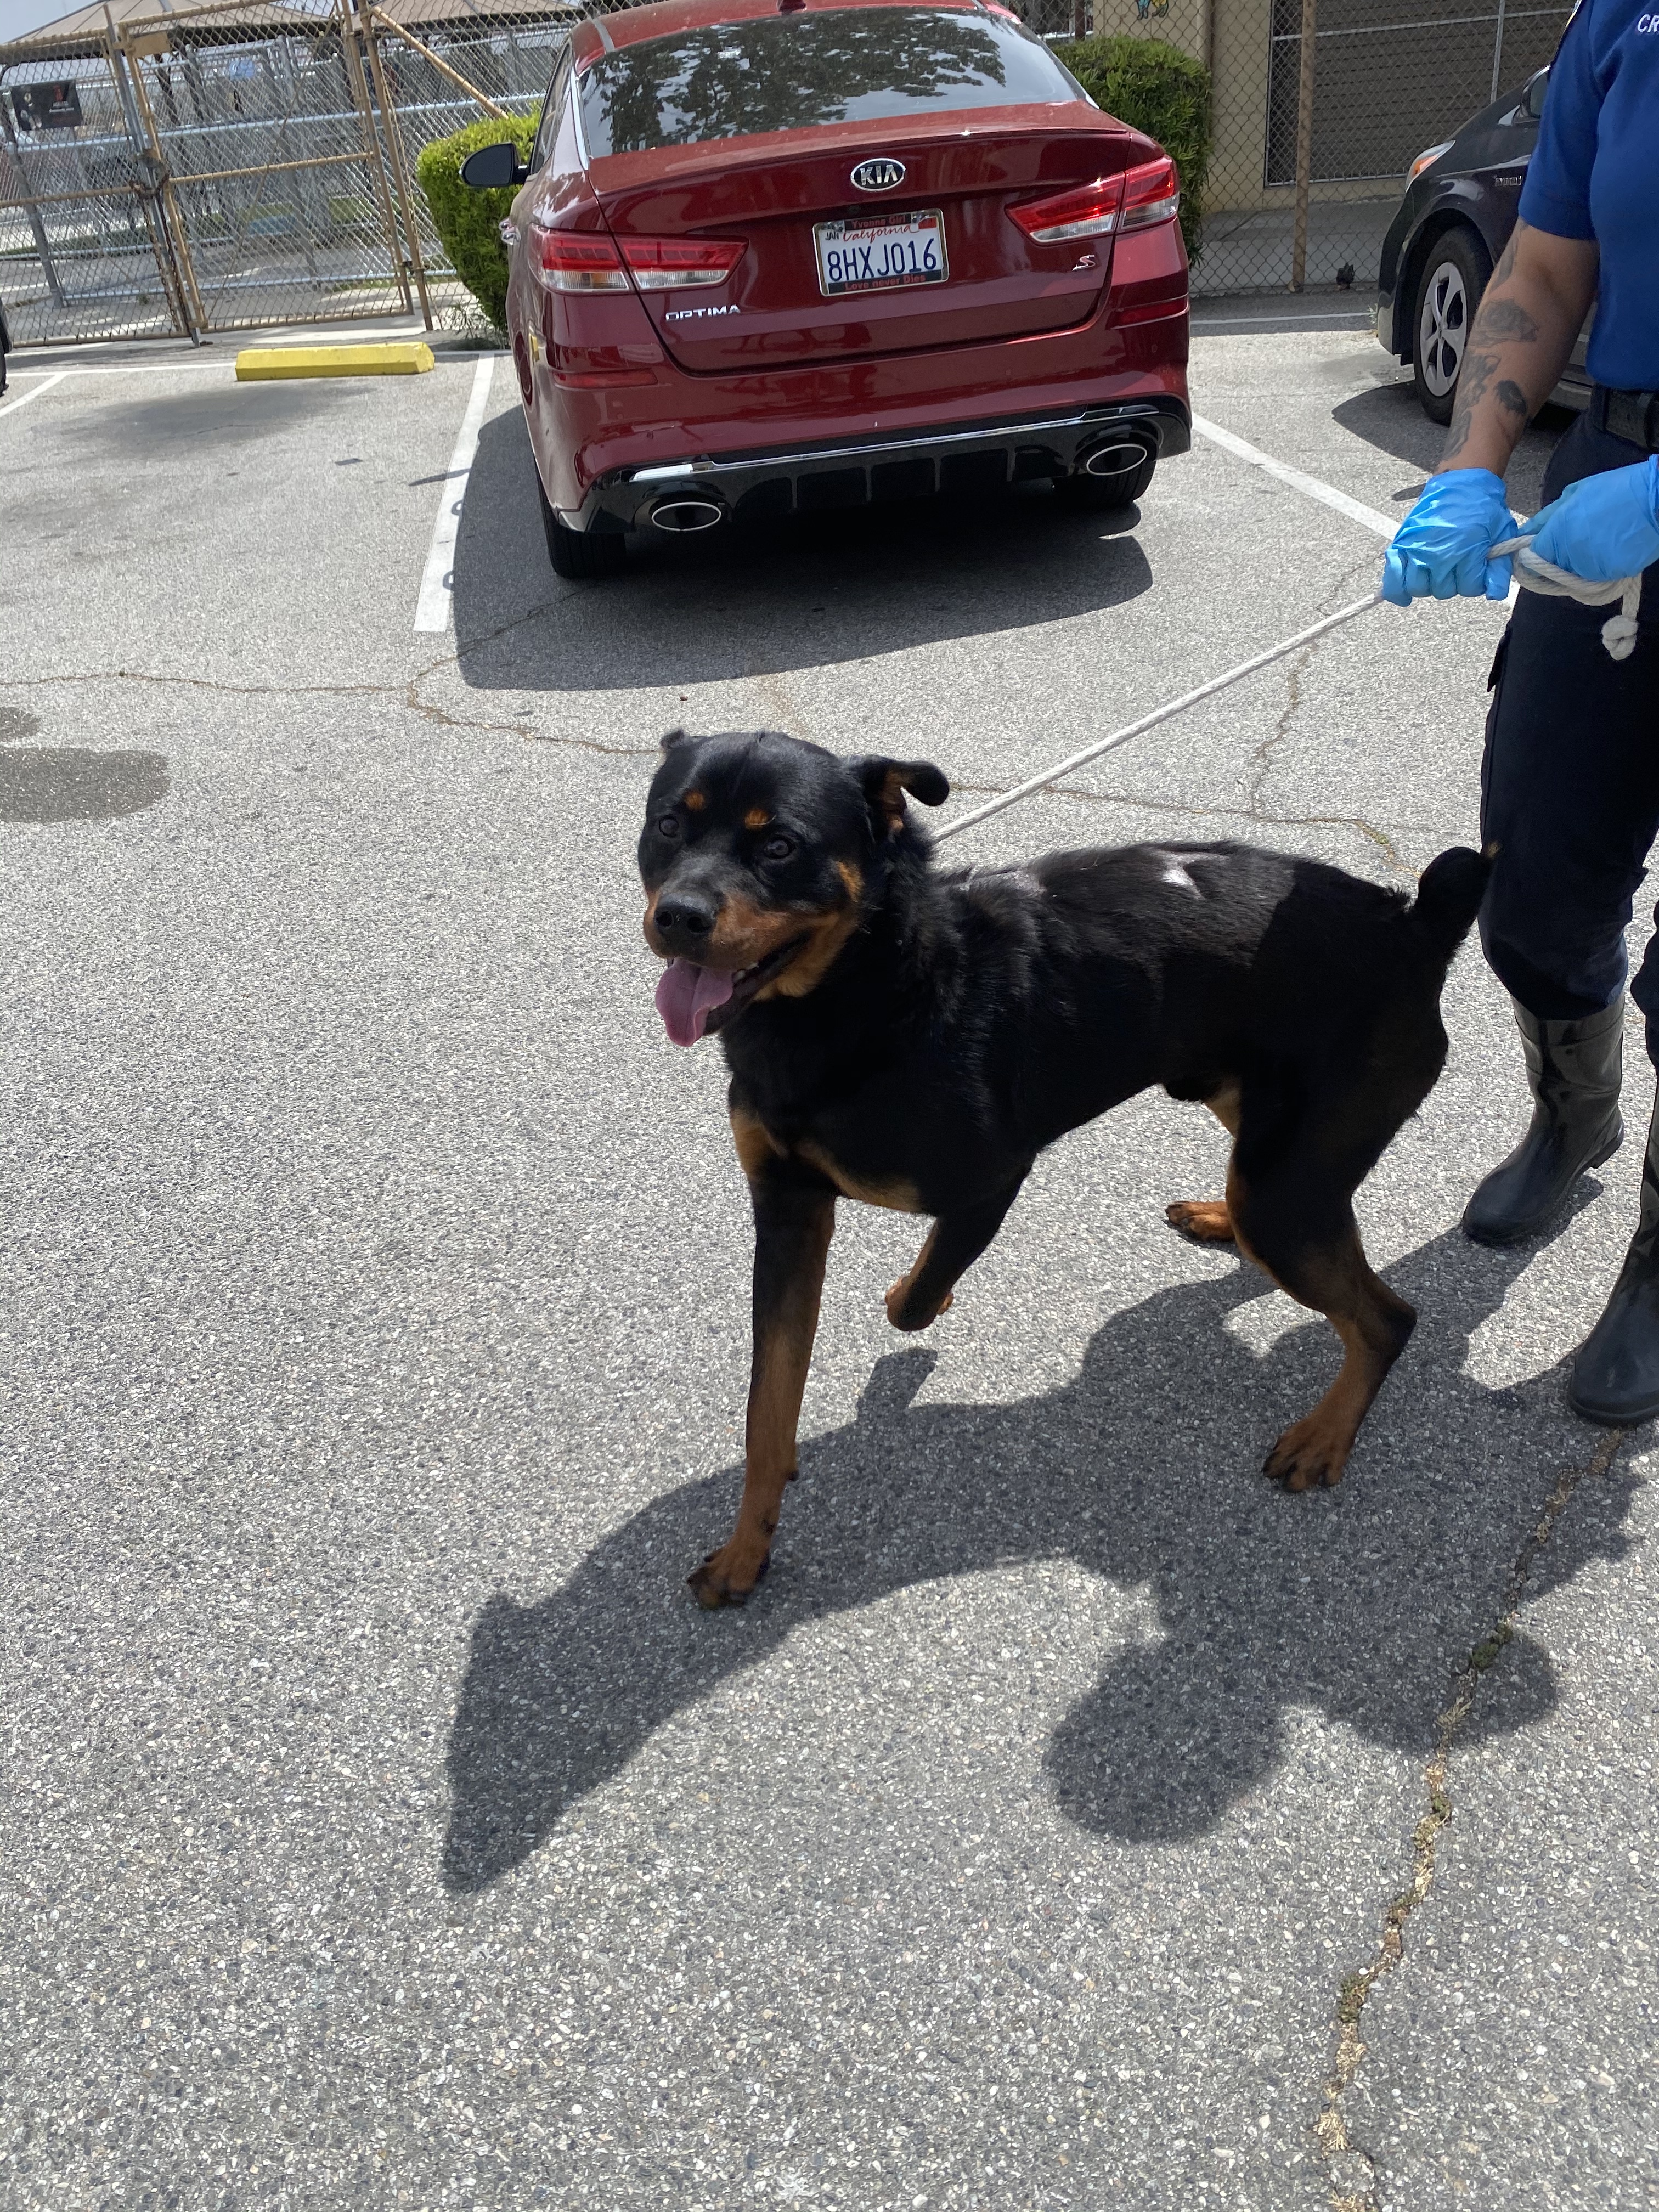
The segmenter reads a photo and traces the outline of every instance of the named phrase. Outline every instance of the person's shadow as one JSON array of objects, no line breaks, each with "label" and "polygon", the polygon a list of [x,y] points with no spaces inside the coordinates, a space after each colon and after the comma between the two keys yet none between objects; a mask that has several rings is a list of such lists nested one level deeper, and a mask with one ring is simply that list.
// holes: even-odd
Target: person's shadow
[{"label": "person's shadow", "polygon": [[[1258,1358],[1224,1324],[1268,1287],[1252,1267],[1160,1291],[1098,1330],[1073,1382],[1012,1405],[913,1405],[935,1355],[902,1349],[878,1361],[851,1425],[805,1443],[768,1577],[743,1612],[699,1613],[682,1577],[728,1531],[742,1475],[733,1468],[658,1498],[599,1544],[560,1591],[527,1607],[499,1595],[477,1620],[447,1753],[452,1804],[441,1876],[452,1891],[477,1891],[528,1856],[580,1799],[623,1768],[652,1733],[743,1669],[764,1663],[799,1624],[930,1579],[1063,1558],[1124,1588],[1150,1588],[1163,1638],[1120,1645],[1048,1745],[1044,1764],[1060,1807],[1081,1826],[1134,1842],[1173,1841],[1201,1834],[1271,1768],[1286,1712],[1304,1707],[1393,1747],[1427,1753],[1452,1671],[1492,1626],[1515,1556],[1565,1467],[1590,1456],[1595,1438],[1564,1421],[1553,1373],[1511,1389],[1486,1390],[1463,1371],[1469,1339],[1534,1253],[1481,1251],[1450,1231],[1385,1272],[1422,1312],[1416,1336],[1378,1401],[1340,1488],[1294,1498],[1255,1471],[1278,1428],[1308,1408],[1335,1370],[1337,1349],[1327,1324],[1311,1316]],[[1629,1483],[1618,1475],[1577,1498],[1534,1568],[1533,1589],[1620,1551]],[[1508,1725],[1543,1715],[1557,1696],[1548,1656],[1520,1635],[1503,1656],[1520,1689],[1503,1703]]]}]

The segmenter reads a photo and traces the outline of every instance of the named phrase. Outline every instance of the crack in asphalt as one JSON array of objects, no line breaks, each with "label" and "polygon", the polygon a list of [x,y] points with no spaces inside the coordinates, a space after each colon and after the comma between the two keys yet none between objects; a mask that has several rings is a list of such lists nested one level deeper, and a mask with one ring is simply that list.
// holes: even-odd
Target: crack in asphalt
[{"label": "crack in asphalt", "polygon": [[1374,2159],[1350,2137],[1341,2108],[1343,2098],[1358,2074],[1366,2048],[1359,2033],[1364,2009],[1374,1990],[1396,1967],[1404,1954],[1406,1923],[1432,1888],[1439,1836],[1453,1815],[1449,1784],[1449,1760],[1474,1705],[1482,1677],[1496,1662],[1514,1633],[1514,1622],[1535,1560],[1581,1484],[1607,1473],[1630,1431],[1613,1430],[1588,1462],[1563,1473],[1511,1565],[1495,1623],[1452,1680],[1450,1699],[1438,1717],[1435,1747],[1424,1771],[1428,1808],[1412,1833],[1411,1881],[1387,1909],[1376,1949],[1369,1963],[1344,1978],[1338,2001],[1336,2053],[1322,2089],[1322,2107],[1311,2130],[1325,2165],[1332,2212],[1382,2212]]},{"label": "crack in asphalt", "polygon": [[[658,745],[611,745],[592,738],[552,734],[527,723],[461,715],[422,695],[422,686],[459,659],[457,653],[439,656],[403,683],[252,684],[125,668],[0,678],[0,691],[118,682],[198,690],[235,698],[373,697],[387,700],[445,729],[515,736],[530,742],[616,758],[654,758]],[[1381,850],[1391,866],[1413,882],[1418,872],[1404,860],[1387,830],[1360,816],[1285,816],[1271,813],[1259,805],[1259,787],[1253,787],[1250,804],[1235,807],[1196,805],[1186,802],[1078,789],[1054,789],[1042,795],[1080,805],[1129,807],[1205,820],[1247,821],[1265,828],[1287,829],[1323,827],[1349,830],[1365,837]],[[953,791],[975,796],[997,796],[1011,787],[953,780]],[[765,690],[773,680],[782,687],[775,704],[795,704],[781,680],[750,676]],[[1275,744],[1291,710],[1288,707],[1280,728],[1265,745]],[[520,626],[514,622],[492,636]],[[1417,825],[1393,825],[1415,831]]]},{"label": "crack in asphalt", "polygon": [[245,684],[161,672],[128,670],[60,672],[54,675],[0,678],[0,690],[123,682],[204,691],[225,696],[282,698],[374,696],[387,700],[441,727],[517,736],[529,742],[617,758],[653,758],[659,746],[611,745],[592,738],[558,735],[521,723],[458,715],[420,695],[420,687],[457,659],[452,653],[430,663],[402,684],[368,683],[320,684]]},{"label": "crack in asphalt", "polygon": [[1251,774],[1248,791],[1250,811],[1260,808],[1273,763],[1273,753],[1289,734],[1290,726],[1301,706],[1301,679],[1321,641],[1316,640],[1289,665],[1285,702],[1271,733],[1255,748],[1250,757]]},{"label": "crack in asphalt", "polygon": [[[457,653],[432,660],[404,683],[246,684],[158,672],[125,669],[74,672],[0,678],[0,691],[121,682],[202,691],[225,696],[273,698],[370,697],[386,700],[444,729],[514,736],[526,741],[613,758],[653,759],[659,750],[658,745],[611,745],[592,738],[554,734],[526,723],[458,714],[422,694],[422,686],[459,659]],[[1389,831],[1363,816],[1279,815],[1259,805],[1261,778],[1253,783],[1249,804],[1236,806],[1206,806],[1177,800],[1074,788],[1052,788],[1041,795],[1083,805],[1134,808],[1198,820],[1243,821],[1270,829],[1335,828],[1352,831],[1377,846],[1392,868],[1413,883],[1419,872],[1403,858]],[[1012,787],[953,780],[952,791],[977,797],[997,797]],[[1292,698],[1274,733],[1258,750],[1257,759],[1279,740],[1297,702],[1293,675]],[[1395,830],[1427,836],[1419,824],[1395,824]],[[784,685],[773,703],[794,704]],[[764,690],[775,680],[751,675]]]},{"label": "crack in asphalt", "polygon": [[[1302,678],[1322,647],[1330,642],[1328,637],[1313,641],[1289,666],[1286,701],[1273,731],[1251,754],[1252,775],[1249,792],[1251,811],[1261,806],[1275,750],[1289,735],[1291,725],[1302,705]],[[1362,574],[1370,574],[1375,564],[1370,555],[1343,571],[1329,595],[1330,601],[1340,602],[1355,586]],[[1389,848],[1390,860],[1399,866],[1398,856]]]},{"label": "crack in asphalt", "polygon": [[[1188,802],[1143,797],[1131,793],[1103,793],[1083,789],[1055,787],[1034,795],[1086,805],[1126,807],[1204,820],[1247,821],[1262,827],[1283,829],[1326,827],[1350,830],[1367,838],[1380,848],[1391,866],[1414,884],[1420,873],[1404,859],[1388,832],[1365,817],[1356,816],[1285,816],[1270,813],[1255,805],[1204,806]],[[1009,787],[952,780],[952,793],[976,796],[998,797]],[[1426,836],[1433,834],[1415,824],[1395,824],[1395,830]]]}]

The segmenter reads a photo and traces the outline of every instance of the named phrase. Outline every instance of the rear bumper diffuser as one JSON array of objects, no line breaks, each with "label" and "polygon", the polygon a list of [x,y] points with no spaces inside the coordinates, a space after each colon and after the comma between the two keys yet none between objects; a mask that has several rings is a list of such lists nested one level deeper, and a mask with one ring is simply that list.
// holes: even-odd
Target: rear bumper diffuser
[{"label": "rear bumper diffuser", "polygon": [[988,496],[1014,483],[1060,479],[1077,473],[1105,447],[1139,441],[1157,458],[1185,452],[1190,446],[1190,411],[1174,396],[1159,395],[1063,411],[742,453],[699,456],[609,471],[595,481],[580,512],[562,516],[572,528],[611,532],[647,526],[658,507],[678,499],[711,502],[731,519],[768,519],[946,493]]}]

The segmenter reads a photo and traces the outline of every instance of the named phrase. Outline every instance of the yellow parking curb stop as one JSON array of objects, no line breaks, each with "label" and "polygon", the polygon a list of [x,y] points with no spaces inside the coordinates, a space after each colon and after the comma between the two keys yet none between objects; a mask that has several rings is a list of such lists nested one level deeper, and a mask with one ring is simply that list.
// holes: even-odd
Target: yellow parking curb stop
[{"label": "yellow parking curb stop", "polygon": [[388,343],[312,347],[287,347],[242,350],[236,356],[235,373],[238,381],[356,375],[416,374],[428,372],[435,366],[433,352],[423,342],[402,342]]}]

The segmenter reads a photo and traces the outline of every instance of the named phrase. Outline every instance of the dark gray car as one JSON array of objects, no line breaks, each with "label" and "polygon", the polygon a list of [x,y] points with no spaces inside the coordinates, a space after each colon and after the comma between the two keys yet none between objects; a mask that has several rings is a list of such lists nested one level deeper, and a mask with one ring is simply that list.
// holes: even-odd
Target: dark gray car
[{"label": "dark gray car", "polygon": [[[1381,343],[1413,369],[1415,389],[1425,411],[1437,422],[1449,422],[1470,324],[1497,260],[1513,230],[1527,167],[1536,143],[1549,70],[1540,70],[1521,88],[1481,110],[1444,144],[1427,149],[1413,162],[1404,198],[1382,245],[1376,325]],[[1553,396],[1559,403],[1582,407],[1590,387],[1583,366],[1587,324],[1576,345],[1571,365]]]}]

